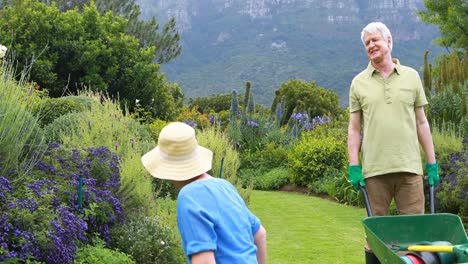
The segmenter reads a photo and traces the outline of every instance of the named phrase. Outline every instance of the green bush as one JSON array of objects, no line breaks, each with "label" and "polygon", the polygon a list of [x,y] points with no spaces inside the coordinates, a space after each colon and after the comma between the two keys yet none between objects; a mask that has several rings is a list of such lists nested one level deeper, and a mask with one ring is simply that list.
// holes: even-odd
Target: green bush
[{"label": "green bush", "polygon": [[238,170],[240,166],[240,160],[239,155],[229,139],[218,127],[209,126],[197,133],[197,138],[199,145],[203,146],[209,149],[213,152],[212,170],[211,171],[212,176],[224,178],[233,184],[248,205],[250,198],[252,191],[252,186],[243,187],[237,175]]},{"label": "green bush", "polygon": [[258,189],[259,187],[258,188],[257,178],[268,173],[269,169],[269,168],[258,166],[259,167],[251,168],[247,168],[239,169],[239,176],[238,181],[239,179],[239,184],[244,188],[251,187],[254,189]]},{"label": "green bush", "polygon": [[[197,140],[200,145],[211,150],[213,154],[212,175],[216,177],[220,176],[223,178],[228,179],[231,183],[236,184],[237,180],[237,172],[240,165],[240,161],[238,152],[234,148],[234,147],[229,140],[220,130],[215,127],[210,126],[206,128],[202,131],[197,131]],[[222,172],[221,169],[221,162],[222,164]]]},{"label": "green bush", "polygon": [[336,197],[337,195],[337,186],[339,183],[339,179],[343,176],[342,171],[340,171],[335,169],[331,169],[327,171],[327,172],[323,177],[317,178],[312,184],[310,190],[318,194],[324,194],[328,195],[332,197]]},{"label": "green bush", "polygon": [[347,162],[346,151],[346,146],[342,140],[338,140],[334,137],[325,135],[314,135],[310,133],[305,133],[302,136],[298,144],[290,150],[288,157],[291,174],[291,183],[300,186],[308,187],[311,191],[313,182],[331,173],[335,170],[342,171]]},{"label": "green bush", "polygon": [[75,96],[69,96],[63,97],[61,98],[65,98],[71,101],[73,101],[81,105],[86,109],[84,110],[91,110],[92,105],[93,101],[89,96],[81,95],[77,95]]},{"label": "green bush", "polygon": [[44,127],[44,133],[46,142],[50,143],[55,142],[60,142],[62,138],[60,138],[62,134],[66,134],[77,133],[80,128],[80,120],[84,119],[86,115],[82,112],[73,112],[71,113],[65,114],[59,117],[54,120],[49,124]]},{"label": "green bush", "polygon": [[450,158],[450,162],[441,165],[443,172],[440,183],[436,188],[437,204],[437,210],[443,212],[458,214],[462,219],[466,226],[468,227],[468,204],[468,196],[467,192],[468,188],[468,152],[464,151],[454,153]]},{"label": "green bush", "polygon": [[43,134],[36,116],[32,115],[31,112],[36,102],[34,96],[26,94],[27,88],[15,82],[6,80],[8,78],[2,74],[3,70],[0,73],[0,160],[3,174],[13,173],[15,170],[22,175],[21,171],[26,172],[37,158],[37,150],[41,148],[43,144]]},{"label": "green bush", "polygon": [[101,240],[99,240],[94,243],[96,245],[85,245],[79,248],[75,256],[74,264],[130,264],[137,263],[130,257],[124,253],[117,250],[113,250],[105,247],[105,243]]},{"label": "green bush", "polygon": [[49,98],[43,101],[41,107],[36,109],[40,121],[42,126],[46,126],[52,122],[57,118],[63,115],[74,112],[80,112],[85,110],[86,106],[82,104],[77,100],[69,99],[73,97],[62,97],[60,98]]},{"label": "green bush", "polygon": [[356,190],[347,180],[347,174],[342,174],[344,175],[340,178],[339,178],[336,184],[337,188],[335,197],[341,204],[364,207],[363,206],[364,204],[362,195],[360,190]]},{"label": "green bush", "polygon": [[157,142],[159,137],[159,134],[163,128],[164,127],[168,124],[169,124],[169,122],[158,119],[156,119],[150,124],[148,124],[146,125],[149,131],[151,136],[155,142]]},{"label": "green bush", "polygon": [[266,190],[278,190],[289,182],[289,171],[287,168],[283,167],[279,167],[271,170],[265,174],[260,176],[255,177],[254,187],[255,189]]},{"label": "green bush", "polygon": [[136,208],[140,209],[145,208],[149,213],[154,200],[154,196],[151,178],[141,163],[141,156],[148,151],[154,146],[154,142],[146,128],[133,119],[128,113],[120,108],[119,103],[102,95],[90,92],[83,92],[82,96],[86,96],[90,98],[91,104],[91,110],[82,111],[83,116],[77,116],[77,120],[78,127],[74,129],[61,130],[58,136],[60,143],[67,147],[80,149],[95,146],[104,146],[117,153],[122,159],[120,164],[121,174],[121,182],[119,196],[122,199],[125,212],[127,213]]},{"label": "green bush", "polygon": [[113,248],[132,256],[136,263],[143,264],[163,263],[167,264],[176,263],[183,263],[185,259],[178,246],[173,239],[172,229],[162,223],[159,218],[146,216],[140,213],[135,213],[125,224],[116,226],[111,229],[111,236],[113,239],[110,245]]},{"label": "green bush", "polygon": [[432,133],[432,135],[434,146],[436,157],[439,163],[446,163],[450,161],[450,157],[452,154],[463,150],[462,138],[458,137],[453,130],[449,129],[440,130],[434,127]]}]

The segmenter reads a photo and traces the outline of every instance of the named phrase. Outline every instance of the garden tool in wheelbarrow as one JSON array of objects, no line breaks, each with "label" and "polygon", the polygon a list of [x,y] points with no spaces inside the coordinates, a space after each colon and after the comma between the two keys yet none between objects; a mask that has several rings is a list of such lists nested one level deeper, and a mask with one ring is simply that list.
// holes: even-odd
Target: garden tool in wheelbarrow
[{"label": "garden tool in wheelbarrow", "polygon": [[[372,250],[379,262],[375,263],[402,264],[441,264],[468,263],[468,237],[460,217],[457,215],[445,213],[434,214],[434,187],[430,185],[430,190],[431,214],[387,216],[372,216],[372,212],[370,206],[365,187],[361,186],[368,215],[373,217],[368,217],[362,220],[363,225],[365,229],[367,240]],[[426,246],[425,250],[421,250],[422,246]]]},{"label": "garden tool in wheelbarrow", "polygon": [[436,253],[439,259],[439,264],[452,263],[468,263],[468,244],[457,245],[453,245],[449,242],[443,241],[439,241],[435,242],[424,242],[412,245],[402,246],[392,245],[392,250],[396,251],[405,251],[414,252],[415,255],[424,256],[424,253]]}]

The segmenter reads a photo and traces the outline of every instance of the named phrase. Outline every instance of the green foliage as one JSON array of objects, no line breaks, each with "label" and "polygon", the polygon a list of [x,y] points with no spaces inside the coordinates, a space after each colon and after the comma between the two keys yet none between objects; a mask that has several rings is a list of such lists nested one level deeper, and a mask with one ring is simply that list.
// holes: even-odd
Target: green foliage
[{"label": "green foliage", "polygon": [[468,68],[467,53],[463,56],[455,52],[448,55],[443,55],[438,58],[437,67],[433,69],[435,89],[434,95],[429,98],[430,108],[427,112],[428,120],[439,129],[444,129],[448,126],[452,126],[457,127],[456,134],[463,137],[468,137]]},{"label": "green foliage", "polygon": [[86,117],[86,113],[76,112],[65,114],[57,118],[50,124],[44,127],[44,133],[46,142],[51,143],[56,142],[60,142],[62,138],[60,138],[62,134],[70,134],[79,133],[80,125],[80,120]]},{"label": "green foliage", "polygon": [[175,264],[184,262],[184,257],[181,251],[177,251],[177,246],[172,239],[173,235],[173,231],[162,223],[158,217],[147,217],[140,213],[135,215],[129,219],[124,224],[116,226],[111,229],[111,236],[114,238],[111,243],[110,246],[133,257],[136,263],[147,264],[160,263]]},{"label": "green foliage", "polygon": [[289,171],[287,168],[283,167],[277,167],[279,168],[274,168],[263,175],[260,175],[254,178],[254,187],[255,189],[264,190],[278,190],[282,187],[289,183]]},{"label": "green foliage", "polygon": [[432,65],[430,65],[428,61],[428,57],[429,51],[425,50],[427,51],[424,54],[424,58],[423,77],[423,84],[426,97],[430,98],[432,87],[432,77],[431,75]]},{"label": "green foliage", "polygon": [[61,130],[58,136],[59,142],[68,147],[80,149],[84,147],[101,146],[105,146],[118,154],[122,157],[121,166],[121,185],[119,194],[123,201],[123,206],[127,213],[135,208],[152,210],[149,201],[154,199],[153,195],[152,179],[146,171],[141,163],[140,159],[142,154],[147,152],[154,144],[150,134],[145,127],[134,120],[127,114],[123,114],[118,102],[107,99],[104,95],[89,93],[82,93],[82,96],[87,96],[92,100],[91,109],[86,111],[80,112],[83,114],[76,116],[78,119],[75,124],[73,119],[66,120],[64,116],[63,123],[71,122],[78,126],[74,128]]},{"label": "green foliage", "polygon": [[449,162],[452,154],[459,152],[463,150],[462,138],[458,137],[454,132],[448,129],[443,130],[439,130],[437,127],[433,127],[432,135],[433,141],[436,157],[439,163],[445,163]]},{"label": "green foliage", "polygon": [[75,256],[75,259],[73,263],[78,264],[131,264],[136,263],[130,256],[117,250],[113,250],[105,247],[105,242],[99,239],[94,240],[94,245],[87,244],[80,247],[79,248]]},{"label": "green foliage", "polygon": [[246,203],[248,204],[252,190],[252,186],[242,186],[241,182],[237,176],[237,172],[239,168],[240,164],[239,154],[231,143],[231,141],[216,127],[209,127],[198,133],[197,138],[199,145],[203,146],[211,150],[213,154],[212,171],[211,169],[212,176],[224,178],[233,184],[236,188]]},{"label": "green foliage", "polygon": [[336,183],[337,189],[336,187],[335,195],[333,195],[333,191],[330,191],[329,195],[337,199],[338,202],[342,204],[363,207],[364,205],[363,199],[361,191],[355,189],[347,180],[347,175],[346,173],[342,173],[342,177],[338,178]]},{"label": "green foliage", "polygon": [[[160,26],[155,17],[149,18],[144,20],[140,20],[141,10],[136,0],[94,0],[95,5],[102,15],[109,11],[110,11],[129,20],[126,28],[126,32],[131,35],[139,39],[140,44],[142,47],[155,46],[156,48],[154,56],[155,61],[160,64],[168,62],[179,55],[181,51],[180,40],[180,36],[176,30],[175,19],[171,19],[165,24],[159,33],[159,26]],[[71,1],[57,0],[54,4],[63,12],[77,8],[83,11],[85,3],[89,5],[91,1],[87,0],[75,0]],[[50,0],[41,0],[41,2],[50,3]]]},{"label": "green foliage", "polygon": [[12,76],[12,72],[4,67],[0,71],[0,153],[0,159],[2,171],[5,175],[15,172],[19,173],[19,178],[25,176],[32,167],[37,159],[37,151],[41,149],[44,145],[43,134],[39,124],[39,119],[30,113],[36,107],[35,94],[29,94],[28,90],[33,88],[26,86],[23,82],[17,83],[9,79],[8,76]]},{"label": "green foliage", "polygon": [[71,97],[62,97],[60,98],[50,98],[43,100],[42,105],[39,109],[40,112],[38,113],[42,126],[45,126],[49,124],[59,117],[68,113],[85,111],[86,106],[81,104],[76,100],[70,99]]},{"label": "green foliage", "polygon": [[153,63],[156,46],[140,47],[139,39],[126,34],[127,20],[110,12],[101,15],[94,4],[85,5],[82,12],[71,10],[61,13],[55,5],[48,6],[33,0],[17,1],[3,10],[0,19],[0,38],[6,43],[10,43],[11,47],[15,52],[20,68],[34,64],[30,73],[31,79],[43,88],[47,88],[51,96],[56,97],[62,96],[66,91],[76,95],[79,89],[85,86],[94,91],[104,91],[114,98],[119,98],[122,105],[128,105],[128,109],[134,109],[135,100],[140,98],[140,103],[146,111],[150,112],[152,116],[162,119],[174,118],[182,104],[183,94],[177,84],[166,83],[164,74],[159,72],[159,65]]},{"label": "green foliage", "polygon": [[417,13],[423,22],[437,25],[439,27],[439,31],[442,33],[442,37],[437,38],[437,44],[444,47],[459,48],[468,50],[468,21],[466,11],[466,3],[462,0],[423,0],[426,9]]},{"label": "green foliage", "polygon": [[189,109],[188,107],[184,106],[181,110],[179,114],[176,119],[181,122],[186,122],[191,124],[188,124],[196,127],[202,129],[208,126],[209,125],[209,121],[207,115],[199,112],[194,108]]},{"label": "green foliage", "polygon": [[227,130],[229,137],[236,146],[240,146],[241,144],[242,137],[239,126],[238,121],[240,113],[239,106],[239,100],[237,90],[232,90],[231,98],[231,102],[229,116],[229,122]]},{"label": "green foliage", "polygon": [[269,142],[264,145],[264,147],[255,151],[247,150],[242,156],[241,168],[264,168],[269,169],[277,167],[286,167],[288,163],[287,159],[288,157],[288,147],[280,144],[276,144],[273,142]]},{"label": "green foliage", "polygon": [[312,185],[316,180],[325,176],[328,174],[334,174],[335,171],[342,171],[347,161],[346,154],[346,145],[340,141],[330,136],[313,137],[306,132],[295,147],[293,147],[289,153],[288,157],[291,175],[291,182],[299,186],[306,186],[310,189],[312,189]]},{"label": "green foliage", "polygon": [[159,138],[159,134],[161,131],[169,122],[158,119],[155,119],[151,124],[147,124],[148,129],[154,141],[157,142],[158,138]]},{"label": "green foliage", "polygon": [[[224,178],[230,181],[231,183],[236,184],[237,172],[240,165],[240,161],[238,153],[230,142],[228,138],[216,127],[211,126],[207,128],[202,131],[198,131],[197,136],[197,140],[200,145],[211,150],[213,154],[212,172],[213,176],[218,177]],[[222,164],[222,172],[221,169],[221,162]]]},{"label": "green foliage", "polygon": [[230,110],[231,94],[229,93],[225,94],[217,94],[210,96],[206,97],[202,97],[190,98],[189,101],[189,108],[191,108],[196,107],[197,111],[201,113],[207,114],[213,111],[217,113],[224,110]]},{"label": "green foliage", "polygon": [[457,153],[452,156],[451,163],[446,164],[444,167],[444,177],[441,182],[441,186],[438,187],[437,194],[437,201],[441,211],[459,215],[462,219],[466,228],[468,228],[468,204],[467,202],[468,198],[467,194],[468,186],[468,160],[467,151]]},{"label": "green foliage", "polygon": [[[468,55],[466,52],[463,54],[455,51],[449,54],[442,54],[438,56],[436,63],[437,63],[436,67],[433,71],[435,76],[435,93],[436,95],[440,92],[447,90],[451,90],[456,93],[458,92],[460,88],[468,79]],[[463,90],[463,86],[461,89]]]},{"label": "green foliage", "polygon": [[338,95],[334,92],[318,86],[314,81],[309,83],[302,80],[290,80],[285,83],[282,83],[280,88],[278,90],[279,96],[284,96],[285,104],[285,109],[281,124],[287,123],[293,112],[304,112],[313,117],[326,115],[330,117],[341,115],[343,111],[340,107]]}]

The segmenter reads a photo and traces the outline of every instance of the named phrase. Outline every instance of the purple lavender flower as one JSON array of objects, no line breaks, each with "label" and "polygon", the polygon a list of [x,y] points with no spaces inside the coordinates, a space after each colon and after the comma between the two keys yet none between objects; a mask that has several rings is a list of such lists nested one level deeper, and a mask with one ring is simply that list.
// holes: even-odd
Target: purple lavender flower
[{"label": "purple lavender flower", "polygon": [[11,193],[12,189],[12,187],[9,181],[9,180],[2,176],[0,176],[0,199],[2,199],[6,198],[6,193]]},{"label": "purple lavender flower", "polygon": [[[87,235],[99,233],[104,240],[110,241],[109,229],[110,225],[124,221],[125,217],[120,201],[116,194],[119,189],[120,181],[119,156],[104,147],[90,148],[81,150],[73,149],[71,153],[60,149],[60,145],[50,145],[49,155],[35,165],[36,175],[46,176],[48,178],[36,180],[28,180],[16,190],[5,177],[0,176],[0,206],[4,212],[0,213],[0,246],[2,250],[0,257],[0,262],[12,258],[24,260],[32,256],[35,260],[50,263],[72,263],[77,248],[76,241],[87,242]],[[83,208],[88,208],[95,203],[94,213],[83,219],[85,215],[77,215],[78,210],[77,201],[77,189],[79,177],[83,176]],[[44,226],[44,219],[49,219],[49,227]],[[18,214],[24,215],[26,211],[29,217],[22,217]],[[41,234],[41,238],[37,238],[34,232]],[[52,164],[61,164],[56,169]],[[48,231],[46,237],[42,235],[44,231]]]},{"label": "purple lavender flower", "polygon": [[189,119],[187,120],[185,120],[184,123],[194,128],[198,127],[197,126],[197,123]]},{"label": "purple lavender flower", "polygon": [[215,115],[210,115],[209,117],[209,121],[212,125],[213,124],[216,122],[217,118],[217,116]]},{"label": "purple lavender flower", "polygon": [[56,149],[54,148],[59,148],[60,146],[60,144],[56,142],[52,143],[49,145],[49,148]]},{"label": "purple lavender flower", "polygon": [[259,127],[259,124],[256,122],[252,120],[251,120],[249,121],[248,121],[247,125],[251,127],[255,128]]},{"label": "purple lavender flower", "polygon": [[315,129],[315,125],[312,123],[308,122],[304,124],[304,129],[310,131],[308,130],[312,130]]}]

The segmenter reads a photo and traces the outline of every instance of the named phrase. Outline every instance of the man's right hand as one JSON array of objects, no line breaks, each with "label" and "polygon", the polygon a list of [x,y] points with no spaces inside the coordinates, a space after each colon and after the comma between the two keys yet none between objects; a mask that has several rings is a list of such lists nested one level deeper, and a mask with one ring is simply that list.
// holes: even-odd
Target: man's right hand
[{"label": "man's right hand", "polygon": [[359,190],[359,185],[364,186],[365,186],[364,177],[363,179],[362,172],[362,167],[359,165],[349,165],[348,170],[348,181],[353,185],[356,190]]}]

